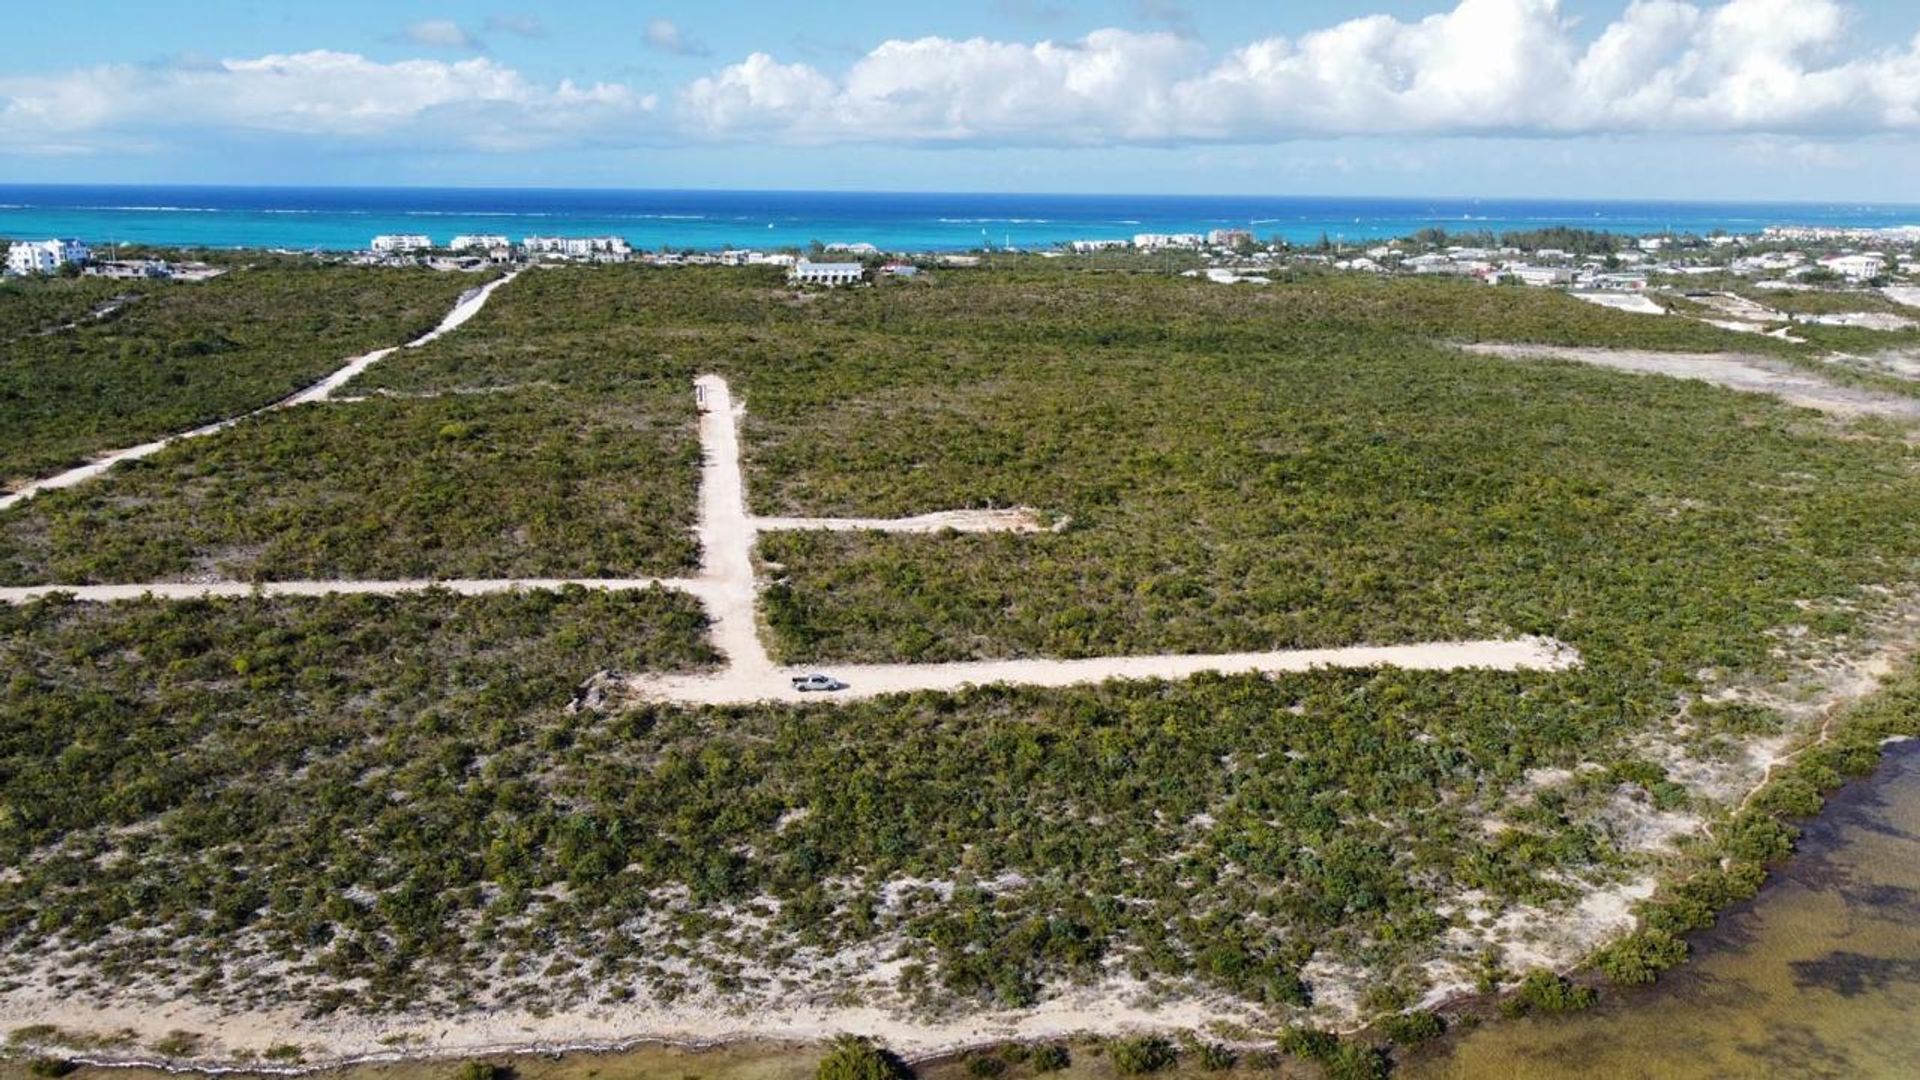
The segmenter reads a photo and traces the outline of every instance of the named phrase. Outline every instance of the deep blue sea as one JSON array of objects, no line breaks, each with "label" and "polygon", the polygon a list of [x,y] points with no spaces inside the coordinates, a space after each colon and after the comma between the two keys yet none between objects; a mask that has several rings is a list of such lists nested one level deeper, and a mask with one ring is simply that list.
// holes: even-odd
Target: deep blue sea
[{"label": "deep blue sea", "polygon": [[440,244],[459,234],[621,235],[640,249],[804,246],[812,242],[867,242],[888,250],[927,251],[1009,246],[1039,248],[1070,240],[1125,238],[1140,232],[1194,232],[1226,227],[1249,229],[1262,238],[1363,240],[1404,235],[1430,225],[1458,231],[1567,225],[1620,232],[1754,230],[1766,225],[1891,226],[1920,224],[1920,205],[1260,196],[1193,196],[632,190],[0,185],[0,238],[74,236],[95,244],[126,242],[197,246],[349,250],[362,248],[378,233],[424,233]]}]

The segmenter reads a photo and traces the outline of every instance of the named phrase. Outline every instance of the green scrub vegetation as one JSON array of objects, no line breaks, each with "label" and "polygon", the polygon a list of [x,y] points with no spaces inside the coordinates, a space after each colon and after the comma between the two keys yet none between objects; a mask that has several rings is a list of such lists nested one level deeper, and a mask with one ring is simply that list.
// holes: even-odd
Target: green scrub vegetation
[{"label": "green scrub vegetation", "polygon": [[[237,268],[208,282],[125,282],[90,279],[27,279],[0,284],[0,490],[95,455],[258,408],[310,385],[354,355],[402,343],[435,327],[462,292],[485,282],[476,275],[281,263],[266,269]],[[87,318],[118,295],[136,297],[105,318]]]},{"label": "green scrub vegetation", "polygon": [[0,582],[76,584],[188,579],[203,574],[239,580],[441,578],[530,576],[631,577],[676,575],[697,563],[699,551],[691,533],[697,461],[691,393],[683,383],[632,382],[620,398],[590,399],[545,391],[319,404],[274,411],[215,435],[178,444],[149,459],[123,464],[97,482],[43,494],[0,515]]},{"label": "green scrub vegetation", "polygon": [[[667,595],[294,601],[85,609],[54,603],[8,613],[1,789],[0,981],[58,961],[74,994],[159,990],[237,1006],[296,1001],[313,1010],[615,1007],[680,1001],[897,1003],[931,1015],[1033,1004],[1064,984],[1131,975],[1151,993],[1241,1001],[1284,1027],[1315,994],[1310,961],[1337,962],[1418,1001],[1430,960],[1470,893],[1488,914],[1560,902],[1685,855],[1644,851],[1606,810],[1620,802],[1729,818],[1655,760],[1646,740],[1694,712],[1681,748],[1726,757],[1786,721],[1761,705],[1695,699],[1789,677],[1806,658],[1860,648],[1920,569],[1920,448],[1892,424],[1849,422],[1700,384],[1464,354],[1444,342],[1481,339],[1719,351],[1746,340],[1681,318],[1637,318],[1541,290],[1310,274],[1252,289],[1030,261],[860,290],[796,294],[762,270],[557,269],[526,273],[460,332],[377,365],[344,391],[373,400],[280,412],[0,516],[4,575],[19,582],[219,573],[245,577],[668,573],[693,565],[693,373],[722,372],[741,401],[749,499],[756,513],[896,515],[1025,504],[1067,525],[1031,536],[762,536],[769,642],[792,661],[1219,651],[1549,633],[1580,649],[1583,665],[1561,673],[1346,671],[1045,690],[1001,687],[793,707],[564,707],[591,672],[663,670],[709,663],[692,601]],[[1684,952],[1674,943],[1753,876],[1662,893],[1650,935],[1603,955],[1620,982],[1641,982]],[[1587,983],[1535,974],[1517,999],[1538,1014],[1584,1006]],[[1779,857],[1790,834],[1748,818],[1726,833],[1743,866]],[[1311,1055],[1340,1075],[1375,1075],[1385,1059],[1369,1045],[1315,1041]],[[1760,807],[1798,812],[1821,788],[1811,782]]]}]

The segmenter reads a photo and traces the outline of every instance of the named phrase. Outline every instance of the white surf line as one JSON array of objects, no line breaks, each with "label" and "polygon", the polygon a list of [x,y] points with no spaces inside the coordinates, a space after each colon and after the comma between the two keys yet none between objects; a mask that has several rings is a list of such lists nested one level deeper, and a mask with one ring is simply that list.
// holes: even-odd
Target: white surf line
[{"label": "white surf line", "polygon": [[[398,350],[395,346],[355,357],[314,385],[264,407],[128,448],[111,452],[73,469],[33,482],[0,497],[0,511],[6,510],[44,491],[71,487],[95,478],[120,463],[147,457],[177,442],[218,433],[249,418],[278,409],[330,399],[334,391],[378,361]],[[401,347],[412,348],[428,344],[473,318],[485,305],[492,293],[519,274],[517,270],[464,294],[436,328]]]},{"label": "white surf line", "polygon": [[258,596],[272,597],[287,596],[308,597],[347,594],[393,595],[440,590],[468,597],[518,591],[557,590],[570,586],[603,591],[638,591],[656,586],[704,597],[710,586],[698,580],[666,578],[523,578],[493,579],[302,580],[251,582],[158,582],[93,585],[41,585],[0,588],[0,603],[21,604],[62,593],[82,602],[115,602],[145,599],[180,600]]},{"label": "white surf line", "polygon": [[1557,672],[1577,667],[1582,660],[1575,649],[1549,638],[1525,637],[1387,646],[1362,646],[1223,654],[1125,656],[1068,660],[1026,659],[925,664],[829,665],[821,667],[848,685],[841,691],[804,693],[793,689],[789,679],[808,670],[797,668],[771,672],[769,677],[746,682],[733,669],[699,676],[639,677],[632,685],[643,696],[685,704],[744,705],[770,702],[841,702],[916,691],[951,691],[970,686],[1005,684],[1053,688],[1092,684],[1113,680],[1179,680],[1205,673],[1270,675],[1328,669],[1394,668],[1421,671],[1483,670]]}]

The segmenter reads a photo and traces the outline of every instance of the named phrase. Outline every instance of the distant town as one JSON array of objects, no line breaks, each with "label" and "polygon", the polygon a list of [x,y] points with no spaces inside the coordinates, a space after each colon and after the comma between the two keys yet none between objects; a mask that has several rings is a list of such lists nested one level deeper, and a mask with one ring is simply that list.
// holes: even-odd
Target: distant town
[{"label": "distant town", "polygon": [[[1880,230],[1773,226],[1752,234],[1663,234],[1636,237],[1556,226],[1522,233],[1451,233],[1435,227],[1392,241],[1354,243],[1325,238],[1313,244],[1258,238],[1248,229],[1222,228],[1203,233],[1142,233],[1126,238],[1072,240],[1046,249],[986,248],[966,253],[890,252],[863,242],[814,244],[807,249],[639,250],[619,235],[577,236],[462,234],[441,243],[428,234],[382,234],[353,253],[277,252],[370,266],[419,267],[452,272],[540,264],[644,264],[662,266],[774,266],[796,286],[845,287],[914,276],[924,270],[975,266],[992,256],[1106,260],[1121,268],[1160,270],[1227,285],[1269,285],[1282,275],[1312,270],[1388,275],[1444,275],[1499,285],[1557,288],[1586,301],[1630,312],[1660,315],[1668,310],[1657,294],[1713,297],[1712,278],[1732,276],[1761,289],[1876,287],[1899,304],[1920,305],[1920,225]],[[159,257],[102,258],[81,239],[14,240],[6,249],[6,275],[67,274],[132,279],[204,280],[224,271],[218,264]],[[1767,314],[1745,300],[1735,309],[1708,301],[1706,320],[1727,329],[1756,330]],[[1899,330],[1909,321],[1882,315],[1875,327]],[[1847,319],[1855,316],[1808,315],[1809,320]]]}]

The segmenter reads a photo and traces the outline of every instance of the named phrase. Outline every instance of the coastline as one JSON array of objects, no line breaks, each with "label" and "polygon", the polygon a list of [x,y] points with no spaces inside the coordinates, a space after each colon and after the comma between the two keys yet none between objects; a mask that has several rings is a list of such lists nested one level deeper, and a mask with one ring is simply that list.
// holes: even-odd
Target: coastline
[{"label": "coastline", "polygon": [[1428,228],[1495,232],[1565,226],[1617,233],[1752,231],[1769,224],[1862,228],[1920,226],[1920,205],[1662,201],[1583,199],[1111,195],[683,190],[289,187],[0,184],[0,238],[74,234],[102,242],[230,249],[357,250],[378,233],[426,233],[442,240],[463,233],[620,235],[639,249],[715,251],[729,246],[801,250],[814,242],[870,243],[884,249],[938,253],[993,248],[1047,248],[1073,240],[1114,240],[1144,232],[1177,233],[1230,227],[1308,244],[1324,235],[1349,241],[1390,239]]}]

